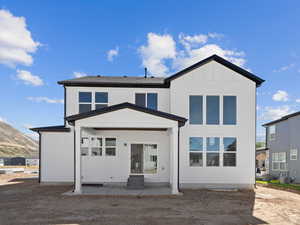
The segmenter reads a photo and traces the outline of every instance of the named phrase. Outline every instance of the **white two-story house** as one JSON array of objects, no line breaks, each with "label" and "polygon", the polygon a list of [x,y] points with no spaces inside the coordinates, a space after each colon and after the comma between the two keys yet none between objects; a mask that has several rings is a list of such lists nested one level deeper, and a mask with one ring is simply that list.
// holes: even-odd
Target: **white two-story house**
[{"label": "white two-story house", "polygon": [[40,147],[40,182],[74,182],[74,192],[81,193],[83,183],[113,184],[126,184],[130,175],[143,175],[146,185],[170,185],[173,194],[177,194],[181,188],[252,188],[255,183],[255,151],[256,129],[256,88],[262,84],[264,80],[216,55],[213,55],[167,78],[158,77],[106,76],[89,76],[57,82],[64,87],[65,122],[63,126],[31,128],[39,133]]}]

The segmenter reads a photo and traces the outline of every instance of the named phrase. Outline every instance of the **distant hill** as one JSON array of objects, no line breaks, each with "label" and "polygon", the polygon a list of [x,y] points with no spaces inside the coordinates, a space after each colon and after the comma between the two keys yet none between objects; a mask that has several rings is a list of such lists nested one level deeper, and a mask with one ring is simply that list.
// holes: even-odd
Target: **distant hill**
[{"label": "distant hill", "polygon": [[2,122],[0,122],[0,157],[13,157],[17,156],[32,157],[37,157],[38,155],[38,142],[36,141],[14,128],[10,125],[6,123]]}]

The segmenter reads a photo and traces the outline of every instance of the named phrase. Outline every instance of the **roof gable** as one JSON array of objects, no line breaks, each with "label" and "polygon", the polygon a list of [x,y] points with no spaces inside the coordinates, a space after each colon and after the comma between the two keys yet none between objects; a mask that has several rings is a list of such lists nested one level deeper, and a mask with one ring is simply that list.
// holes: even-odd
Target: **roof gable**
[{"label": "roof gable", "polygon": [[69,122],[70,122],[95,116],[112,112],[123,109],[130,109],[149,114],[167,119],[171,120],[178,121],[179,126],[184,126],[184,125],[187,120],[187,119],[183,117],[177,116],[176,115],[160,111],[147,108],[139,106],[127,102],[123,103],[107,107],[100,109],[87,112],[74,115],[65,118]]},{"label": "roof gable", "polygon": [[170,82],[173,80],[178,78],[195,69],[200,67],[213,60],[234,71],[251,80],[255,82],[256,84],[256,86],[260,86],[265,80],[262,79],[253,74],[246,70],[232,63],[217,55],[213,55],[187,68],[180,71],[169,77],[165,79],[166,82]]},{"label": "roof gable", "polygon": [[80,86],[103,87],[121,87],[144,88],[169,88],[171,81],[178,78],[195,69],[200,67],[213,60],[232,70],[245,77],[255,82],[257,87],[261,85],[264,81],[264,80],[244,69],[232,63],[217,55],[213,55],[201,61],[166,78],[149,76],[150,77],[138,76],[88,76],[67,80],[60,81],[57,83],[66,86]]}]

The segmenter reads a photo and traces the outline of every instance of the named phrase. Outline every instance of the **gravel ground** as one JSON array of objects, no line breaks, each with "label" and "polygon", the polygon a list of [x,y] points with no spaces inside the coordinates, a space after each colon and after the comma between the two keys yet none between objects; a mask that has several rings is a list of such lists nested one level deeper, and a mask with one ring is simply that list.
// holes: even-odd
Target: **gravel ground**
[{"label": "gravel ground", "polygon": [[109,225],[113,224],[122,225],[152,225],[161,224],[165,225],[204,224],[283,224],[300,224],[300,195],[295,193],[272,189],[263,187],[259,187],[253,191],[225,192],[219,192],[203,190],[185,190],[183,196],[161,197],[111,197],[89,196],[66,196],[61,194],[71,189],[71,186],[51,186],[39,185],[36,180],[16,180],[15,177],[25,177],[21,174],[17,175],[0,175],[0,225],[21,224],[31,225],[52,224],[69,224],[79,225],[98,224]]}]

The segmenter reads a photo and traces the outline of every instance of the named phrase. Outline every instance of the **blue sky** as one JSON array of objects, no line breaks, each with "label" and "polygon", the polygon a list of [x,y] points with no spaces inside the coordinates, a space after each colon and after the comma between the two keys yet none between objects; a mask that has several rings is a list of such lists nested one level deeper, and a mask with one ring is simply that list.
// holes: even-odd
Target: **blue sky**
[{"label": "blue sky", "polygon": [[33,126],[56,125],[63,123],[63,88],[55,83],[59,80],[69,79],[79,75],[142,75],[145,65],[153,75],[166,76],[211,54],[216,53],[247,69],[267,81],[258,89],[258,136],[264,135],[261,124],[300,109],[300,93],[298,85],[300,80],[300,29],[300,1],[294,1],[167,1],[44,1],[0,0],[0,99],[1,103],[0,118],[24,132],[31,134],[26,127]]}]

